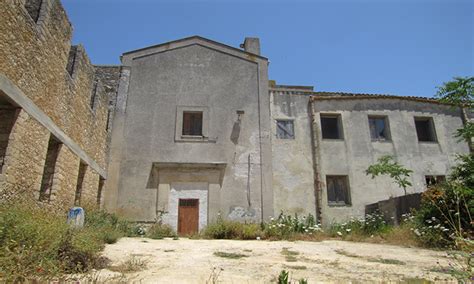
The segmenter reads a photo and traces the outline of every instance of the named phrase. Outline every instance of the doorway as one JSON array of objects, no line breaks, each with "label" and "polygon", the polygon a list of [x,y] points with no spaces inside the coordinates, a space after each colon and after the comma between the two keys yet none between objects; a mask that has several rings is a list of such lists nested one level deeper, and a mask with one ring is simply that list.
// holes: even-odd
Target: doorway
[{"label": "doorway", "polygon": [[199,229],[199,199],[179,199],[178,216],[178,234],[183,235],[187,235],[197,233]]}]

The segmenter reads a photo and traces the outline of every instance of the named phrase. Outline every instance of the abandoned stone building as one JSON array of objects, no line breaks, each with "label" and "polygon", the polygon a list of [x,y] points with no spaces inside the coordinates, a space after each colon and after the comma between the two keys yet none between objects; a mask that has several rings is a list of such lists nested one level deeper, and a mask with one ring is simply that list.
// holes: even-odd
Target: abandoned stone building
[{"label": "abandoned stone building", "polygon": [[428,183],[442,180],[454,164],[456,154],[468,152],[468,146],[453,138],[454,131],[462,125],[460,110],[428,98],[379,95],[318,92],[309,86],[279,85],[268,79],[269,60],[260,53],[260,41],[256,38],[248,38],[237,48],[197,36],[182,39],[124,53],[121,58],[121,66],[92,66],[82,46],[70,45],[72,28],[59,1],[7,0],[0,14],[0,128],[1,190],[6,193],[8,187],[22,185],[36,199],[49,204],[60,203],[65,206],[92,202],[135,221],[150,222],[161,220],[183,234],[201,229],[218,217],[244,221],[262,221],[283,212],[290,214],[314,214],[324,224],[364,215],[365,205],[404,194],[389,178],[380,177],[372,179],[364,173],[382,155],[394,155],[398,162],[413,170],[409,193],[424,191]]},{"label": "abandoned stone building", "polygon": [[114,78],[112,74],[118,71],[118,67],[98,67],[91,64],[82,46],[71,46],[72,27],[59,1],[8,0],[2,2],[0,12],[0,188],[3,199],[21,194],[51,205],[55,208],[66,208],[74,205],[97,204],[101,202],[101,194],[105,184],[107,164],[107,127],[109,110],[107,93],[111,92]]}]

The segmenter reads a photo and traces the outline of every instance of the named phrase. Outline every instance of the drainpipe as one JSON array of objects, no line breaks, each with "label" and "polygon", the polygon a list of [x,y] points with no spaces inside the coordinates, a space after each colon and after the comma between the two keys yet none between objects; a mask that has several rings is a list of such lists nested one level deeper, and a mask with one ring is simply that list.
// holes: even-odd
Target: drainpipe
[{"label": "drainpipe", "polygon": [[319,139],[317,124],[315,116],[314,104],[310,95],[309,100],[308,109],[311,127],[310,127],[313,162],[314,184],[315,205],[316,209],[315,216],[318,223],[322,225],[322,219],[321,215],[322,209],[321,204],[322,204],[321,200],[322,188],[321,190],[320,167],[320,148],[318,143]]}]

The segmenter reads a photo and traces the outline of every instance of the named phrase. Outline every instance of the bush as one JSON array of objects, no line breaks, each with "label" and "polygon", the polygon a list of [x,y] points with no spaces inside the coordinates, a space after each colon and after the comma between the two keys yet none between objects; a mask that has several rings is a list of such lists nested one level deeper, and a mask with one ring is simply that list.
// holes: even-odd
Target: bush
[{"label": "bush", "polygon": [[433,247],[451,247],[462,248],[463,244],[470,243],[474,234],[473,228],[474,204],[474,155],[459,156],[460,163],[453,170],[451,175],[446,182],[430,188],[423,194],[420,208],[415,215],[415,229],[414,231],[425,245]]},{"label": "bush", "polygon": [[33,202],[18,202],[12,203],[4,203],[0,205],[0,277],[7,282],[26,282],[32,279],[47,279],[56,278],[65,273],[84,272],[101,264],[105,261],[98,255],[105,243],[112,243],[127,233],[121,229],[125,222],[113,215],[101,211],[87,210],[84,228],[78,229],[70,228],[66,223],[66,214],[52,212],[49,208],[39,206]]},{"label": "bush", "polygon": [[162,239],[165,237],[175,237],[177,236],[173,230],[169,225],[159,224],[161,223],[156,223],[149,228],[146,233],[146,236],[152,239]]},{"label": "bush", "polygon": [[259,225],[254,223],[243,223],[235,221],[225,220],[219,215],[216,222],[210,224],[206,227],[202,233],[204,237],[214,239],[241,239],[245,240],[250,239],[255,239],[263,235]]}]

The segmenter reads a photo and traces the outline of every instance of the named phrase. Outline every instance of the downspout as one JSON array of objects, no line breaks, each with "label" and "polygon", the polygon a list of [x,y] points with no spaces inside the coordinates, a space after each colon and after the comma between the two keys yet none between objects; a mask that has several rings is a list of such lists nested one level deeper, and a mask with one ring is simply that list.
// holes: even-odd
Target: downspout
[{"label": "downspout", "polygon": [[312,152],[313,160],[314,185],[315,205],[315,213],[316,221],[320,224],[322,224],[322,215],[321,217],[322,210],[321,203],[322,205],[321,199],[322,191],[321,187],[320,170],[320,155],[319,138],[316,119],[315,116],[314,104],[312,100],[312,96],[310,96],[309,99],[308,109],[311,127],[310,126]]}]

